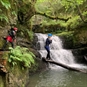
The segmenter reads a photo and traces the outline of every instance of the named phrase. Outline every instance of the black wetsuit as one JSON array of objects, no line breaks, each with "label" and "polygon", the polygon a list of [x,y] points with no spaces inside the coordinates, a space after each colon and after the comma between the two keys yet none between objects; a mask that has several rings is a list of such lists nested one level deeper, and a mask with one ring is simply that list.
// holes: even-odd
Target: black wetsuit
[{"label": "black wetsuit", "polygon": [[47,49],[47,54],[46,58],[48,59],[52,59],[50,57],[50,47],[49,46],[52,42],[53,41],[48,39],[50,38],[47,38],[46,40],[45,47],[46,51]]}]

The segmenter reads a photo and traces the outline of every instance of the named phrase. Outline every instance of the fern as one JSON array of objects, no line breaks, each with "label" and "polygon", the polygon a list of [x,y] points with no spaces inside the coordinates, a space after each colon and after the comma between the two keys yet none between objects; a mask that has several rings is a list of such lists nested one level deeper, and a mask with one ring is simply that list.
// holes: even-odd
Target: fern
[{"label": "fern", "polygon": [[35,56],[32,52],[29,52],[34,58]]},{"label": "fern", "polygon": [[7,0],[0,0],[1,4],[7,9],[11,8],[10,2]]},{"label": "fern", "polygon": [[27,53],[26,52],[23,56],[25,59],[26,57],[26,61],[27,60],[34,64],[34,60],[32,59],[32,55]]},{"label": "fern", "polygon": [[36,56],[31,52],[27,50],[29,49],[23,47],[22,49],[20,46],[18,46],[14,49],[12,48],[8,48],[11,50],[9,54],[9,59],[8,60],[10,64],[11,62],[13,66],[18,64],[16,63],[19,62],[24,64],[24,67],[31,67],[31,64],[34,64],[35,62],[33,58],[34,57]]},{"label": "fern", "polygon": [[0,15],[0,19],[1,21],[6,20],[4,21],[8,22],[8,17],[6,15],[2,14]]},{"label": "fern", "polygon": [[12,15],[18,16],[17,15],[16,11],[12,11]]}]

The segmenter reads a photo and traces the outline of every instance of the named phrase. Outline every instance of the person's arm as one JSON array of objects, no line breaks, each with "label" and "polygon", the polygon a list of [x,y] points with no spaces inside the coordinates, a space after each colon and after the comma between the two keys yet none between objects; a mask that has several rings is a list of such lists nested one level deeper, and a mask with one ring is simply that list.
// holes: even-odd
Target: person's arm
[{"label": "person's arm", "polygon": [[48,39],[48,44],[51,44],[52,42],[52,40]]},{"label": "person's arm", "polygon": [[52,38],[50,36],[49,41],[51,44],[52,42]]},{"label": "person's arm", "polygon": [[52,43],[52,40],[50,40],[50,43]]},{"label": "person's arm", "polygon": [[17,32],[13,31],[13,37],[14,35],[13,40],[15,43],[16,41],[16,33]]}]

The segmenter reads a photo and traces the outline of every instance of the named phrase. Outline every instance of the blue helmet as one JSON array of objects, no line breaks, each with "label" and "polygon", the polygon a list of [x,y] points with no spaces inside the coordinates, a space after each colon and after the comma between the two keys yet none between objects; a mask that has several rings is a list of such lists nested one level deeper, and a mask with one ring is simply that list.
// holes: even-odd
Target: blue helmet
[{"label": "blue helmet", "polygon": [[48,36],[52,36],[51,32],[50,34],[49,32]]}]

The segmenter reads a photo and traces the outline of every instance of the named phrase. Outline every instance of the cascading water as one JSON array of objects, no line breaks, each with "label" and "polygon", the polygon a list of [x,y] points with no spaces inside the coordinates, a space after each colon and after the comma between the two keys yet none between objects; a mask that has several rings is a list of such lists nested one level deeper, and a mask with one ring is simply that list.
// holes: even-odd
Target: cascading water
[{"label": "cascading water", "polygon": [[[61,39],[57,36],[54,36],[53,34],[52,39],[52,45],[51,43],[50,48],[51,54],[50,55],[52,60],[58,62],[68,65],[72,67],[76,67],[80,68],[87,67],[76,63],[74,59],[74,57],[71,50],[69,50],[63,49],[62,43]],[[44,47],[45,45],[45,43],[47,36],[46,34],[36,33],[35,35],[38,39],[37,44],[36,42],[36,47],[41,56],[41,58],[44,57],[46,58],[47,52]],[[50,64],[51,69],[53,67],[60,67],[58,66],[57,66]]]}]

